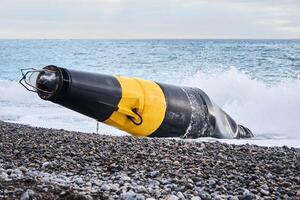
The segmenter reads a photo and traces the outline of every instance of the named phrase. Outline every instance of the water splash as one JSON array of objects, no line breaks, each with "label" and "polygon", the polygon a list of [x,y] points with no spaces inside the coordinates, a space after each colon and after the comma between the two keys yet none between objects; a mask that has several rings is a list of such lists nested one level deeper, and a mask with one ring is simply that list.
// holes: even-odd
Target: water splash
[{"label": "water splash", "polygon": [[295,138],[300,138],[300,91],[300,81],[294,80],[284,80],[272,86],[269,86],[262,82],[251,79],[245,74],[235,68],[231,68],[231,69],[222,73],[214,74],[204,74],[200,72],[196,74],[188,80],[183,81],[186,86],[199,87],[205,91],[209,96],[240,124],[243,124],[251,129],[257,137],[274,138],[274,137]]}]

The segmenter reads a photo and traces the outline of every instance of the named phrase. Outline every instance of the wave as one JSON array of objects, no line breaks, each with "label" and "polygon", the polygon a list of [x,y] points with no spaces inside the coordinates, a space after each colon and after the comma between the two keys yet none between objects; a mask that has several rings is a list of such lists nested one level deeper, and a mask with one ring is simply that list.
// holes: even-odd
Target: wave
[{"label": "wave", "polygon": [[250,79],[245,73],[239,71],[235,68],[232,68],[227,71],[215,74],[206,74],[199,72],[187,80],[183,81],[183,84],[187,86],[198,87],[202,89],[221,107],[239,123],[248,127],[253,131],[256,137],[267,138],[281,137],[288,138],[300,138],[300,81],[288,79],[282,81],[274,85],[270,86],[263,82],[254,79]]}]

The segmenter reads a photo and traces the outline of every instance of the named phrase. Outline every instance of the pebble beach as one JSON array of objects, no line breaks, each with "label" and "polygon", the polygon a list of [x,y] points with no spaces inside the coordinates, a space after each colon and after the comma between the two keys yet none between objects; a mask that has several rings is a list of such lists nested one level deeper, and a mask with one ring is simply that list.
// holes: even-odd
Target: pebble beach
[{"label": "pebble beach", "polygon": [[235,145],[217,142],[196,142],[177,139],[145,138],[138,138],[130,136],[110,136],[92,133],[84,133],[53,129],[37,128],[24,125],[8,123],[0,121],[0,199],[19,199],[23,200],[38,199],[99,199],[150,200],[155,199],[176,200],[191,199],[195,200],[224,199],[238,200],[265,199],[300,199],[300,149],[285,147],[261,147],[254,145]]}]

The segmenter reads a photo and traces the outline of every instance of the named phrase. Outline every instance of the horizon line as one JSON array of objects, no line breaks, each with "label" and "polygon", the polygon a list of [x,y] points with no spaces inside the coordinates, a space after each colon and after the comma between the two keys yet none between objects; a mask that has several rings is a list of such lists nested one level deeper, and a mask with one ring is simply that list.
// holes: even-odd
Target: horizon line
[{"label": "horizon line", "polygon": [[300,40],[300,36],[299,38],[1,38],[0,36],[0,40]]}]

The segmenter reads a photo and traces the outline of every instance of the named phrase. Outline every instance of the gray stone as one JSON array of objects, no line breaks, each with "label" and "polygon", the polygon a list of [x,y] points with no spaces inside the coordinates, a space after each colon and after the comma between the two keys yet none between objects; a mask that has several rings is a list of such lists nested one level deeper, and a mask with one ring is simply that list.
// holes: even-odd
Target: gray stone
[{"label": "gray stone", "polygon": [[210,187],[215,187],[216,185],[216,181],[214,179],[210,179],[208,183]]},{"label": "gray stone", "polygon": [[26,191],[21,194],[20,200],[29,200],[33,198],[35,194],[35,192],[33,190],[29,189],[26,190]]},{"label": "gray stone", "polygon": [[125,181],[130,181],[131,179],[129,176],[125,175],[123,176],[121,176],[120,180]]},{"label": "gray stone", "polygon": [[179,198],[175,195],[168,195],[163,199],[166,200],[178,200]]},{"label": "gray stone", "polygon": [[120,199],[125,200],[136,200],[137,194],[131,190],[127,192],[121,194]]},{"label": "gray stone", "polygon": [[136,192],[141,193],[147,193],[147,189],[143,186],[137,186],[136,188]]},{"label": "gray stone", "polygon": [[251,200],[256,199],[256,197],[253,193],[246,189],[244,189],[244,191],[242,195],[239,199],[242,200]]},{"label": "gray stone", "polygon": [[263,184],[263,186],[262,184],[260,188],[264,190],[269,190],[269,188],[267,184]]},{"label": "gray stone", "polygon": [[269,191],[262,189],[260,189],[260,191],[262,194],[267,196],[268,194],[269,196]]},{"label": "gray stone", "polygon": [[202,200],[210,200],[211,199],[211,195],[203,190],[199,190],[198,192],[197,190],[199,197],[201,197]]},{"label": "gray stone", "polygon": [[20,177],[23,176],[23,172],[18,168],[14,170],[14,173],[18,176],[16,177]]},{"label": "gray stone", "polygon": [[182,192],[177,192],[177,197],[181,200],[185,200],[185,198]]},{"label": "gray stone", "polygon": [[81,185],[85,182],[84,181],[81,177],[79,178],[77,178],[76,181],[77,184]]},{"label": "gray stone", "polygon": [[239,200],[238,196],[230,196],[229,195],[228,200]]},{"label": "gray stone", "polygon": [[110,184],[110,190],[114,191],[118,191],[120,188],[119,184]]},{"label": "gray stone", "polygon": [[104,191],[110,191],[111,189],[111,185],[110,184],[106,184],[104,183],[101,187],[100,189]]},{"label": "gray stone", "polygon": [[24,173],[26,173],[28,170],[26,167],[22,166],[18,168],[20,169],[19,170],[23,172]]},{"label": "gray stone", "polygon": [[49,162],[47,162],[49,161],[45,162],[42,164],[42,168],[48,168],[52,167],[57,163],[53,161]]},{"label": "gray stone", "polygon": [[6,172],[2,172],[0,178],[5,179],[3,180],[7,180],[9,177],[7,173]]},{"label": "gray stone", "polygon": [[266,176],[267,179],[272,179],[273,177],[273,175],[269,172]]},{"label": "gray stone", "polygon": [[153,178],[159,176],[160,174],[160,172],[158,171],[153,171],[149,173],[149,176]]},{"label": "gray stone", "polygon": [[19,178],[19,176],[17,174],[13,173],[9,176],[9,177],[14,180]]},{"label": "gray stone", "polygon": [[104,183],[102,181],[98,180],[94,180],[92,183],[97,186],[100,186]]},{"label": "gray stone", "polygon": [[136,200],[145,200],[145,199],[144,195],[140,194],[136,194],[136,198],[135,196]]},{"label": "gray stone", "polygon": [[30,197],[27,191],[26,191],[24,192],[23,192],[20,198],[20,200],[30,200]]}]

